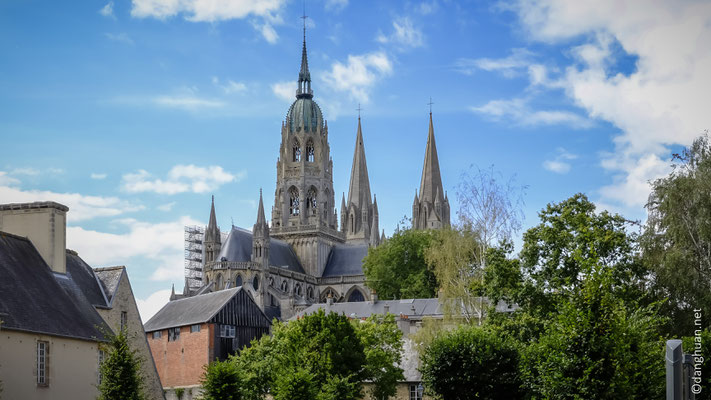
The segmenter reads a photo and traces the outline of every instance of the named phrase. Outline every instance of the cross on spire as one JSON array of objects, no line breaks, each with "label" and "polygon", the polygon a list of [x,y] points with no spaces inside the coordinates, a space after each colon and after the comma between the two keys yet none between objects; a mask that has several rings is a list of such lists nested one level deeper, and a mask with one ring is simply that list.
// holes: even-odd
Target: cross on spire
[{"label": "cross on spire", "polygon": [[358,112],[358,117],[360,120],[361,115],[361,111],[362,109],[360,103],[358,103],[358,108],[356,109]]},{"label": "cross on spire", "polygon": [[305,13],[305,0],[304,0],[303,5],[303,15],[299,18],[303,19],[303,25],[304,39],[305,41],[306,31],[306,20],[308,17]]},{"label": "cross on spire", "polygon": [[429,105],[430,111],[430,115],[432,112],[432,104],[435,104],[432,102],[432,98],[430,96],[430,100],[429,103],[426,103]]}]

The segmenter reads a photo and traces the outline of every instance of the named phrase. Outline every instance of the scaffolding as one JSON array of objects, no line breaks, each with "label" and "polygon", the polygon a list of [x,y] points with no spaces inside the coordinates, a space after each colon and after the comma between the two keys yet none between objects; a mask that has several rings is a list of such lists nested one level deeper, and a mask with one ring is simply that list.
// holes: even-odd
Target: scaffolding
[{"label": "scaffolding", "polygon": [[204,227],[198,226],[184,226],[184,272],[187,285],[189,289],[193,290],[202,287],[203,267],[203,253]]}]

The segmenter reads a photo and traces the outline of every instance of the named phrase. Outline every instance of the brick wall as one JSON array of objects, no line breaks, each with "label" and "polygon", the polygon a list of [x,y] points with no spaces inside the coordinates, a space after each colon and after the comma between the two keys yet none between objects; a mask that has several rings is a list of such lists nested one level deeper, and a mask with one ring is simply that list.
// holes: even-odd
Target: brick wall
[{"label": "brick wall", "polygon": [[148,341],[163,387],[168,388],[198,385],[204,371],[204,366],[208,364],[211,358],[210,353],[215,332],[215,324],[201,324],[200,332],[191,332],[190,326],[184,326],[180,328],[180,338],[175,341],[168,341],[168,330],[161,330],[161,338],[153,339],[152,333],[147,334]]}]

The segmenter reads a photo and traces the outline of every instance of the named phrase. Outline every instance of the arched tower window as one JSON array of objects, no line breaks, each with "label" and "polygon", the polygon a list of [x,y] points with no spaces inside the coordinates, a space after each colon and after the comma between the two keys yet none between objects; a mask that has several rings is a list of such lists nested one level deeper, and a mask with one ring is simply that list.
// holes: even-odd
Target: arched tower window
[{"label": "arched tower window", "polygon": [[235,279],[235,287],[239,287],[243,285],[243,279],[241,275],[239,274],[238,274]]},{"label": "arched tower window", "polygon": [[281,290],[284,292],[288,292],[288,282],[285,280],[283,280],[281,284]]},{"label": "arched tower window", "polygon": [[302,296],[302,289],[300,284],[296,284],[294,287],[294,293],[298,296]]},{"label": "arched tower window", "polygon": [[364,296],[360,290],[356,289],[349,296],[347,301],[350,302],[360,302],[365,301],[365,300]]},{"label": "arched tower window", "polygon": [[223,286],[223,279],[222,274],[218,274],[216,278],[215,285],[215,289],[217,290],[221,290]]},{"label": "arched tower window", "polygon": [[309,299],[313,299],[314,297],[314,295],[313,288],[309,286],[307,289],[307,298]]},{"label": "arched tower window", "polygon": [[294,187],[292,187],[289,192],[290,198],[290,214],[294,216],[298,216],[300,213],[300,202],[298,189]]},{"label": "arched tower window", "polygon": [[350,216],[350,220],[351,232],[354,233],[355,233],[355,222],[353,213],[352,212]]},{"label": "arched tower window", "polygon": [[306,204],[307,210],[310,210],[312,214],[316,214],[317,204],[317,194],[315,188],[311,187],[307,193]]},{"label": "arched tower window", "polygon": [[309,139],[309,140],[306,145],[306,152],[307,162],[314,162],[315,158],[315,153],[313,141]]},{"label": "arched tower window", "polygon": [[254,290],[258,290],[259,288],[259,280],[258,276],[254,276],[252,283]]},{"label": "arched tower window", "polygon": [[292,150],[293,160],[295,162],[299,162],[301,159],[301,150],[299,142],[295,138]]}]

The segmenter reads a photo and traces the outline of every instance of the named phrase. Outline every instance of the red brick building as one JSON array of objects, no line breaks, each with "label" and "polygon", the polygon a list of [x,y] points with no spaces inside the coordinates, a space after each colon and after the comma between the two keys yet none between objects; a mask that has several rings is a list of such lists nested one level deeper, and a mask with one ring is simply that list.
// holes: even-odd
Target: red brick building
[{"label": "red brick building", "polygon": [[240,287],[171,301],[144,325],[149,345],[163,386],[169,393],[176,388],[187,388],[191,390],[185,398],[190,398],[195,394],[193,389],[199,386],[205,365],[215,360],[223,360],[255,339],[269,332],[270,322],[247,292]]}]

